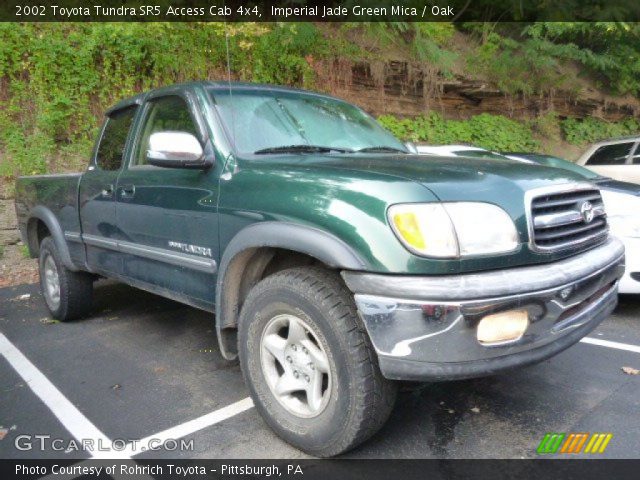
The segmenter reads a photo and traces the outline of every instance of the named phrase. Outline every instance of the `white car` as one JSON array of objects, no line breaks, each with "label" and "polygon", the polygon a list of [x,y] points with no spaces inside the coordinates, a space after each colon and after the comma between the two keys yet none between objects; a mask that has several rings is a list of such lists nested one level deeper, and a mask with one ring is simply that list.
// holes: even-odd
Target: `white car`
[{"label": "white car", "polygon": [[585,180],[595,184],[601,191],[610,227],[611,234],[621,239],[625,245],[626,251],[625,272],[619,284],[619,293],[628,294],[640,294],[640,185],[633,183],[619,181],[597,175],[586,169],[563,159],[546,155],[519,153],[511,153],[501,154],[477,147],[461,145],[427,146],[416,146],[420,154],[502,159],[506,158],[524,163],[528,163],[565,169],[582,176]]},{"label": "white car", "polygon": [[628,193],[624,188],[619,190],[599,186],[603,199],[612,234],[621,239],[625,246],[625,272],[620,281],[619,288],[619,293],[640,293],[640,198],[638,190],[635,194]]},{"label": "white car", "polygon": [[505,160],[504,156],[494,152],[478,147],[466,145],[439,145],[435,146],[427,145],[417,145],[416,149],[419,154],[437,155],[446,156],[459,156],[500,159]]},{"label": "white car", "polygon": [[632,136],[599,142],[592,145],[587,150],[576,162],[578,165],[582,165],[601,175],[623,181],[636,183],[640,184],[640,137],[636,136]]}]

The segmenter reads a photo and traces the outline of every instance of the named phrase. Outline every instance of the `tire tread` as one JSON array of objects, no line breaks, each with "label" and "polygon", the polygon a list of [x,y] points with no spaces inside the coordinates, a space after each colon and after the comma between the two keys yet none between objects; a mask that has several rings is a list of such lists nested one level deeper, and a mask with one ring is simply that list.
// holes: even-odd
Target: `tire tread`
[{"label": "tire tread", "polygon": [[280,271],[264,279],[253,288],[245,301],[245,305],[249,304],[263,292],[283,287],[291,288],[314,302],[320,310],[326,311],[339,335],[345,339],[356,382],[353,392],[357,397],[354,408],[340,438],[321,448],[307,452],[323,457],[336,455],[351,449],[368,439],[381,428],[388,418],[396,400],[397,384],[384,378],[379,370],[377,357],[365,328],[357,312],[353,297],[337,273],[320,267],[304,267]]}]

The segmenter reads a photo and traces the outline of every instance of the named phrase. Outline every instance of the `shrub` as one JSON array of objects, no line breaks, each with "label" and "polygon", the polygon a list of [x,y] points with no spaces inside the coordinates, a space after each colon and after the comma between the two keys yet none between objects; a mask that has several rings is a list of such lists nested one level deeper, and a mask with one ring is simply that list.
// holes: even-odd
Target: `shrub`
[{"label": "shrub", "polygon": [[507,150],[536,150],[539,146],[538,142],[534,139],[532,131],[527,124],[512,120],[500,115],[482,114],[474,116],[467,120],[447,120],[434,111],[429,114],[411,119],[399,119],[390,115],[384,115],[378,119],[383,126],[401,139],[436,144],[468,143],[492,150],[502,151]]},{"label": "shrub", "polygon": [[565,139],[570,143],[576,145],[582,145],[610,138],[618,137],[626,135],[632,135],[640,133],[640,122],[634,118],[629,118],[620,122],[609,122],[591,117],[581,119],[569,118],[560,122]]}]

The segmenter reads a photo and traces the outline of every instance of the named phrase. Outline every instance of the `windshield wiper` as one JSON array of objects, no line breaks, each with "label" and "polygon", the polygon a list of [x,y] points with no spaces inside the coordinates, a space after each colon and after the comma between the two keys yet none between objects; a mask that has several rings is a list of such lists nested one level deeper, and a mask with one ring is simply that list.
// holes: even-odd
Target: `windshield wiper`
[{"label": "windshield wiper", "polygon": [[351,150],[342,148],[326,146],[300,144],[298,145],[292,145],[273,147],[266,148],[255,151],[254,154],[300,153],[323,153],[333,151],[345,153]]},{"label": "windshield wiper", "polygon": [[356,152],[361,153],[367,153],[365,152],[374,153],[408,153],[407,151],[402,149],[388,146],[374,146],[370,147],[367,147],[356,150]]}]

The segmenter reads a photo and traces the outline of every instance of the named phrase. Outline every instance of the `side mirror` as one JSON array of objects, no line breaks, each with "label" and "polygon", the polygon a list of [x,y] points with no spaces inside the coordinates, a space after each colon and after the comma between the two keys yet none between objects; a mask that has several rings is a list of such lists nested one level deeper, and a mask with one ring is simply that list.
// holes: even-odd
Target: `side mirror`
[{"label": "side mirror", "polygon": [[202,146],[195,136],[189,133],[174,131],[162,131],[154,133],[150,136],[148,148],[146,156],[148,164],[168,168],[185,168],[202,169],[210,166],[211,162],[206,160]]}]

